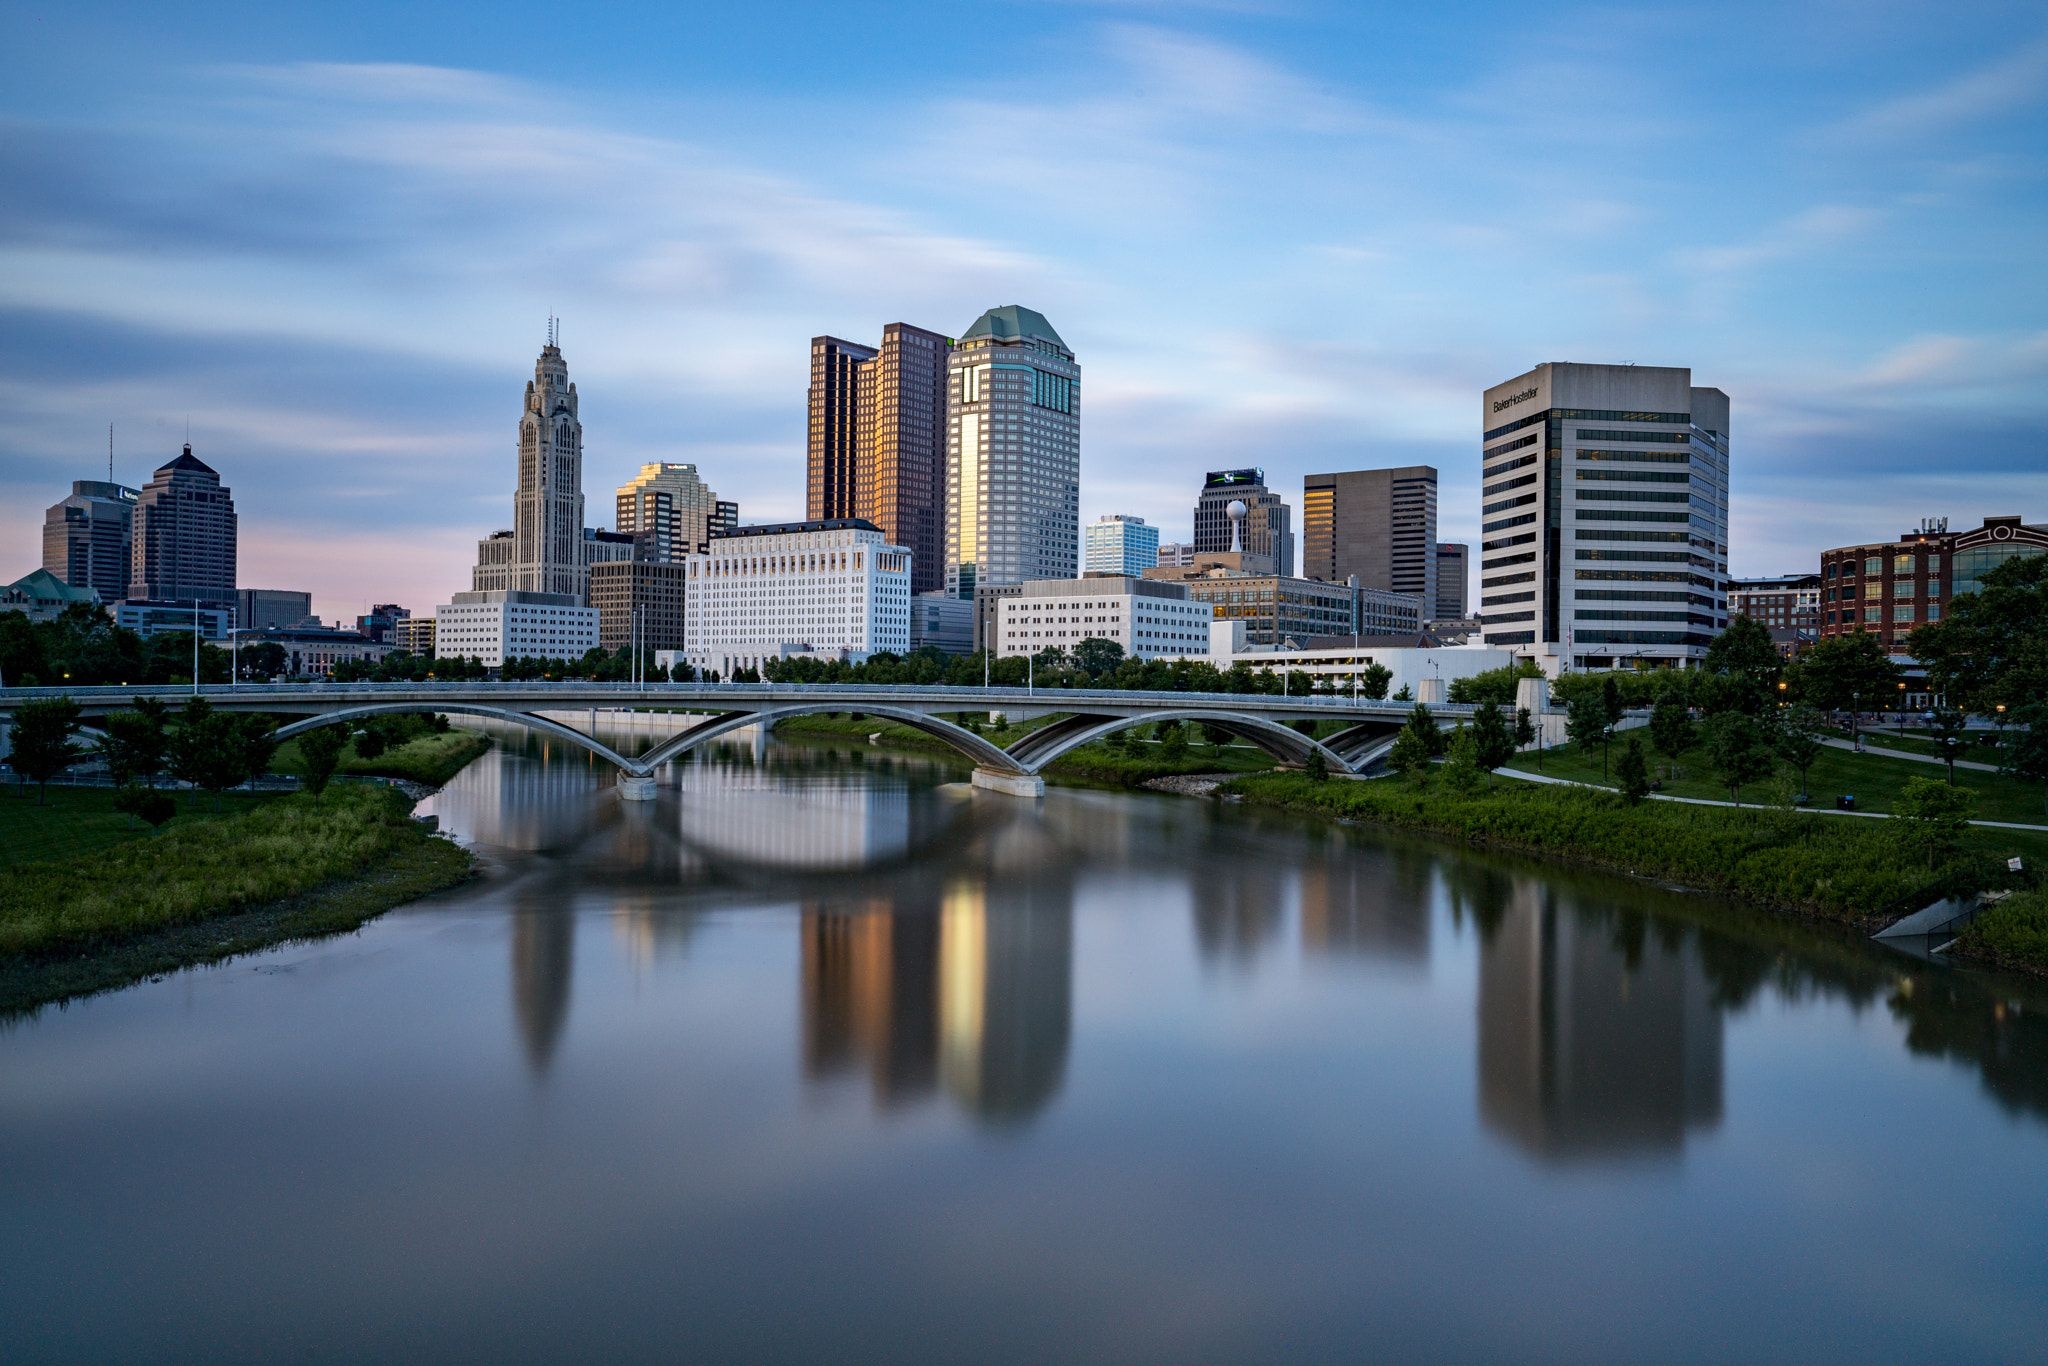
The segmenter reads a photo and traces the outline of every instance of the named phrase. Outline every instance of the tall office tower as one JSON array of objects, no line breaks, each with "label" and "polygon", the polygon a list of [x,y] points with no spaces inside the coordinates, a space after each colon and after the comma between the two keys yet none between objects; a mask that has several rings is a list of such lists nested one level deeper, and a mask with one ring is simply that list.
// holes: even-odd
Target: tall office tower
[{"label": "tall office tower", "polygon": [[945,588],[957,596],[971,597],[977,588],[1075,576],[1079,569],[1078,500],[1080,371],[1073,354],[1041,313],[1013,305],[987,310],[956,343],[948,361]]},{"label": "tall office tower", "polygon": [[1422,597],[1426,612],[1434,611],[1438,588],[1437,556],[1437,469],[1427,465],[1307,475],[1304,482],[1304,577],[1342,583],[1355,574],[1361,586]]},{"label": "tall office tower", "polygon": [[551,329],[550,336],[536,363],[534,378],[526,387],[519,431],[519,473],[515,499],[514,544],[509,586],[515,590],[563,594],[587,601],[587,566],[583,559],[584,501],[581,485],[582,446],[577,394]]},{"label": "tall office tower", "polygon": [[71,494],[47,508],[43,533],[43,568],[69,586],[94,591],[102,602],[115,602],[125,597],[131,573],[133,516],[138,496],[137,490],[106,481],[73,481]]},{"label": "tall office tower", "polygon": [[1115,514],[1100,517],[1085,528],[1084,572],[1135,576],[1159,564],[1158,529],[1147,525],[1142,518]]},{"label": "tall office tower", "polygon": [[[1238,552],[1247,558],[1240,565],[1246,572],[1294,574],[1295,548],[1290,509],[1279,496],[1266,489],[1262,468],[1209,471],[1194,511],[1194,552],[1198,555]],[[1247,509],[1240,528],[1228,514],[1233,502],[1243,502]]]},{"label": "tall office tower", "polygon": [[704,484],[694,464],[661,462],[643,464],[635,478],[616,491],[616,530],[636,539],[636,557],[647,562],[680,562],[687,554],[708,551],[710,538],[720,524],[719,504],[714,492]]},{"label": "tall office tower", "polygon": [[831,337],[813,338],[808,431],[808,511],[812,519],[855,517],[875,523],[892,542],[911,548],[917,592],[933,590],[942,581],[947,358],[952,343],[940,334],[898,322],[885,327],[879,350]]},{"label": "tall office tower", "polygon": [[712,531],[712,535],[728,535],[738,531],[740,524],[740,517],[738,505],[735,501],[720,500],[716,502]]},{"label": "tall office tower", "polygon": [[217,472],[193,455],[189,443],[178,458],[158,469],[139,493],[134,512],[130,575],[126,596],[132,600],[176,602],[193,600],[226,606],[235,601],[237,558],[237,519],[230,490],[222,486]]},{"label": "tall office tower", "polygon": [[238,588],[234,596],[236,626],[248,630],[275,629],[297,627],[314,617],[310,592],[248,588]]},{"label": "tall office tower", "polygon": [[1436,575],[1433,620],[1452,621],[1465,619],[1468,611],[1469,591],[1470,546],[1462,543],[1440,543],[1435,547]]},{"label": "tall office tower", "polygon": [[1698,664],[1713,636],[1726,627],[1729,466],[1729,399],[1720,389],[1692,387],[1689,368],[1548,363],[1485,391],[1482,401],[1482,530],[1479,614],[1484,622],[1484,643],[1533,659],[1546,671]]}]

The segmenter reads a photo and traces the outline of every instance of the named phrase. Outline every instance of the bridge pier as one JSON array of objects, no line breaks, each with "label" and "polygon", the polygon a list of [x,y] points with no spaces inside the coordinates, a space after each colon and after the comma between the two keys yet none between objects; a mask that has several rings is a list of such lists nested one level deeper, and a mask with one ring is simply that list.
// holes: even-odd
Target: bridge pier
[{"label": "bridge pier", "polygon": [[651,775],[622,774],[618,784],[622,801],[653,801],[656,797],[656,778]]},{"label": "bridge pier", "polygon": [[1006,795],[1029,798],[1043,798],[1045,790],[1045,782],[1041,776],[1003,772],[977,766],[970,780],[972,787]]}]

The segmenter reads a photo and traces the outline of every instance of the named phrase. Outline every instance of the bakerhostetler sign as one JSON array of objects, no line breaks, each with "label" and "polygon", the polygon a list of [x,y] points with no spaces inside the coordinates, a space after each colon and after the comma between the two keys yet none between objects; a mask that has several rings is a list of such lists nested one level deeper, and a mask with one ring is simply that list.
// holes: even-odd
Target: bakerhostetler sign
[{"label": "bakerhostetler sign", "polygon": [[1263,484],[1263,470],[1258,468],[1208,472],[1206,478],[1208,488]]}]

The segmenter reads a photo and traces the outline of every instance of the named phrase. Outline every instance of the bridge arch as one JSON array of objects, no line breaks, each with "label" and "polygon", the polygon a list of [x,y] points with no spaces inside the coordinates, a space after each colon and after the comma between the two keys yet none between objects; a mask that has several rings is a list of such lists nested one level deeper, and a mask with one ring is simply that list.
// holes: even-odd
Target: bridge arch
[{"label": "bridge arch", "polygon": [[516,724],[578,746],[609,762],[626,774],[638,775],[643,771],[632,761],[595,738],[553,720],[514,709],[462,702],[420,701],[360,705],[314,715],[279,728],[273,733],[276,740],[283,741],[330,724],[352,722],[380,715],[437,713],[474,715]]},{"label": "bridge arch", "polygon": [[935,715],[911,709],[825,700],[765,707],[757,711],[732,713],[694,727],[660,743],[637,760],[634,773],[651,774],[655,768],[711,740],[750,725],[759,724],[772,727],[776,722],[801,716],[844,712],[900,723],[941,740],[979,766],[1025,777],[1034,771],[991,741]]},{"label": "bridge arch", "polygon": [[1132,726],[1177,721],[1211,725],[1252,744],[1286,764],[1305,764],[1312,753],[1320,752],[1333,772],[1353,772],[1353,764],[1338,752],[1276,720],[1261,715],[1187,707],[1118,717],[1076,716],[1020,739],[1014,754],[1030,773],[1038,773],[1071,750]]}]

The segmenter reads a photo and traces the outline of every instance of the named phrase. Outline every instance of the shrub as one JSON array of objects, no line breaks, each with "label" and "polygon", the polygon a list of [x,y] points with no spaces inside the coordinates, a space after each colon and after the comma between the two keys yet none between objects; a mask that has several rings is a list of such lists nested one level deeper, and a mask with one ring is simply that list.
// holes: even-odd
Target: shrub
[{"label": "shrub", "polygon": [[1633,805],[1643,801],[1649,796],[1650,784],[1647,761],[1640,738],[1632,735],[1628,740],[1623,753],[1616,766],[1616,774],[1619,790],[1626,801]]}]

